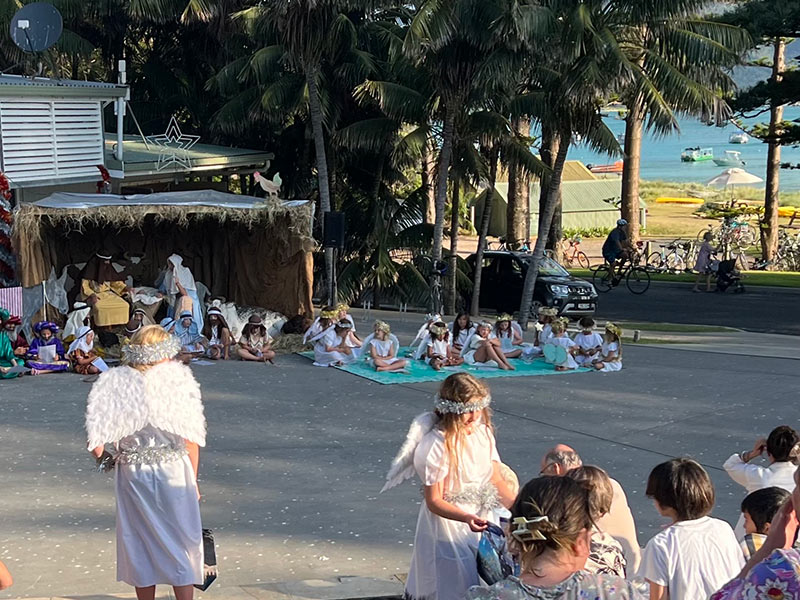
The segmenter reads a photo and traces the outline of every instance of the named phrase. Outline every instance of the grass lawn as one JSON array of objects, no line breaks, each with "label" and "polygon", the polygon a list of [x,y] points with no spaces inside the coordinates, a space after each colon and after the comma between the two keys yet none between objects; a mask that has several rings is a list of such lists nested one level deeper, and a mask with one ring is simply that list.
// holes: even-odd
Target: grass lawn
[{"label": "grass lawn", "polygon": [[[750,271],[743,272],[743,282],[745,285],[760,286],[774,286],[783,287],[800,288],[800,273],[792,272]],[[693,283],[697,275],[689,274],[651,273],[651,281],[659,281]],[[591,280],[592,275],[592,271],[585,269],[569,270],[574,276]]]},{"label": "grass lawn", "polygon": [[718,333],[736,331],[735,329],[721,326],[690,325],[666,323],[649,323],[627,322],[620,322],[624,330],[633,330],[648,331],[666,333]]}]

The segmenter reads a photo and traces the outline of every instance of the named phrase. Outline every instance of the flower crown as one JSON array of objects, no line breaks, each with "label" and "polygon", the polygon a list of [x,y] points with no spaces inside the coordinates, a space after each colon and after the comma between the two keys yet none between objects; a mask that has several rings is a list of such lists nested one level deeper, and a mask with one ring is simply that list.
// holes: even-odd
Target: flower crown
[{"label": "flower crown", "polygon": [[605,326],[605,331],[612,333],[619,337],[621,336],[622,332],[621,328],[617,325],[611,322],[607,322]]},{"label": "flower crown", "polygon": [[181,349],[181,343],[177,337],[170,335],[168,339],[156,343],[143,345],[135,344],[128,344],[122,348],[123,362],[129,365],[150,365],[158,363],[162,361],[172,359],[180,353]]},{"label": "flower crown", "polygon": [[471,402],[466,403],[462,402],[456,402],[451,400],[445,399],[438,395],[435,398],[434,407],[435,411],[443,414],[448,413],[461,415],[482,410],[488,407],[491,402],[491,395],[488,395]]},{"label": "flower crown", "polygon": [[508,313],[503,313],[498,316],[496,320],[498,324],[499,323],[505,321],[509,321],[509,322],[513,321],[513,316]]},{"label": "flower crown", "polygon": [[376,320],[374,326],[375,329],[385,332],[387,335],[390,334],[391,330],[390,326],[387,322],[379,320]]},{"label": "flower crown", "polygon": [[338,314],[338,312],[334,310],[322,310],[320,313],[320,318],[323,319],[335,319]]}]

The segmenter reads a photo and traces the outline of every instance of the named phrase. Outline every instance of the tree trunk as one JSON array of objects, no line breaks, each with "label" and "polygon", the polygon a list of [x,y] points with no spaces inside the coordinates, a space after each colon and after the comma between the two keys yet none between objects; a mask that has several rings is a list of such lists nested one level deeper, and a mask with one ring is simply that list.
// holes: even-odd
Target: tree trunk
[{"label": "tree trunk", "polygon": [[[306,73],[309,101],[309,109],[315,148],[321,213],[331,212],[331,203],[325,141],[323,126],[323,119],[316,78],[316,70],[310,68]],[[330,306],[337,303],[337,293],[334,272],[334,248],[324,248],[326,281],[328,293],[327,302]]]},{"label": "tree trunk", "polygon": [[[779,177],[781,154],[781,145],[774,139],[780,130],[779,123],[783,120],[784,105],[775,105],[776,99],[770,99],[770,119],[765,194],[765,205],[764,214],[761,224],[762,258],[766,261],[773,260],[778,247],[779,219],[778,211],[779,205]],[[774,48],[772,72],[772,79],[776,84],[782,80],[782,74],[785,68],[785,41],[781,38],[777,38],[774,42]]]},{"label": "tree trunk", "polygon": [[[511,162],[508,166],[508,201],[506,217],[506,238],[510,248],[517,249],[529,238],[529,221],[530,209],[529,202],[530,198],[529,179],[517,163]],[[523,137],[528,138],[530,134],[530,120],[516,117],[512,123],[513,130]]]},{"label": "tree trunk", "polygon": [[435,216],[433,246],[433,254],[434,260],[441,260],[442,254],[443,231],[449,169],[451,160],[454,137],[456,108],[451,106],[446,108],[443,132],[443,139],[438,162],[436,176],[435,207]]},{"label": "tree trunk", "polygon": [[458,295],[457,284],[457,252],[459,236],[460,216],[460,183],[457,179],[451,182],[452,187],[451,210],[450,255],[448,278],[448,299],[447,314],[456,315],[456,303]]},{"label": "tree trunk", "polygon": [[424,222],[427,224],[434,224],[436,219],[435,214],[435,189],[434,182],[435,162],[433,153],[430,146],[430,141],[427,141],[424,147],[422,157],[422,170],[421,175],[422,181],[422,185],[425,191],[427,201],[424,216]]},{"label": "tree trunk", "polygon": [[[548,227],[542,231],[542,223],[545,214],[548,201],[548,190],[552,174],[543,177],[540,183],[538,235],[544,231],[546,249],[555,250],[562,237],[561,218],[561,198],[560,181],[552,215],[548,219]],[[553,169],[560,147],[560,137],[548,127],[543,126],[542,135],[541,158],[545,165]],[[557,219],[557,226],[553,225]]]},{"label": "tree trunk", "polygon": [[623,164],[621,202],[621,217],[628,221],[629,242],[633,243],[638,242],[640,235],[640,217],[639,184],[642,138],[644,126],[644,111],[639,97],[628,105],[628,114],[626,118],[624,149],[625,155]]},{"label": "tree trunk", "polygon": [[533,252],[533,258],[528,267],[525,278],[520,308],[519,324],[526,330],[530,315],[530,311],[540,262],[544,254],[547,236],[559,197],[562,177],[570,140],[571,131],[568,129],[561,132],[559,137],[554,139],[558,148],[553,166],[553,170],[549,178],[544,208],[540,213],[538,237]]},{"label": "tree trunk", "polygon": [[497,169],[498,153],[496,149],[492,148],[488,153],[489,161],[489,179],[484,202],[483,210],[474,267],[472,298],[470,308],[470,314],[476,317],[479,313],[479,301],[480,297],[483,261],[484,252],[487,244],[488,231],[490,225],[494,199]]}]

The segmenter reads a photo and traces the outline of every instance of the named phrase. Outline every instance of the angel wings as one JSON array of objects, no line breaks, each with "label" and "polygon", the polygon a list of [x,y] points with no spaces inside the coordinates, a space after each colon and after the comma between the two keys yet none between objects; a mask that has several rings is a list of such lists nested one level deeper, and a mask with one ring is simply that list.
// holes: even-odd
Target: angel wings
[{"label": "angel wings", "polygon": [[386,482],[381,491],[382,493],[415,476],[414,463],[414,454],[417,447],[424,437],[428,433],[438,424],[438,418],[434,412],[426,412],[416,417],[411,424],[405,440],[399,451],[393,460],[390,469],[386,476]]}]

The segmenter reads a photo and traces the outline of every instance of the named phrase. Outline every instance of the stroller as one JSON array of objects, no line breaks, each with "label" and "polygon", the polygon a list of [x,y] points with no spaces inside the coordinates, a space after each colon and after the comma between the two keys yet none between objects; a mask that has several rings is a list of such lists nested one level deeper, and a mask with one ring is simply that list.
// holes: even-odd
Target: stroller
[{"label": "stroller", "polygon": [[724,292],[729,288],[733,288],[733,293],[742,293],[746,290],[741,282],[741,274],[736,268],[736,259],[730,259],[719,261],[716,271],[716,292]]}]

